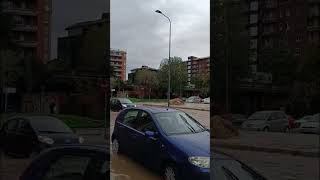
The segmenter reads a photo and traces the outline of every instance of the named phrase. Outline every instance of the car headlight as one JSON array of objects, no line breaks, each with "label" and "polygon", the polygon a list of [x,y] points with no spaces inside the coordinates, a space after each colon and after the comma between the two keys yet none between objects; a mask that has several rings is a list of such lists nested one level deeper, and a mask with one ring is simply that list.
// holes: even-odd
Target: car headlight
[{"label": "car headlight", "polygon": [[190,163],[201,168],[210,168],[210,158],[208,157],[189,157],[188,159]]},{"label": "car headlight", "polygon": [[84,143],[84,138],[83,137],[79,137],[79,142],[80,144]]},{"label": "car headlight", "polygon": [[51,145],[54,144],[54,140],[52,138],[45,136],[40,136],[39,134],[38,139],[39,141],[43,143]]},{"label": "car headlight", "polygon": [[123,104],[122,103],[122,107],[127,108],[127,105]]}]

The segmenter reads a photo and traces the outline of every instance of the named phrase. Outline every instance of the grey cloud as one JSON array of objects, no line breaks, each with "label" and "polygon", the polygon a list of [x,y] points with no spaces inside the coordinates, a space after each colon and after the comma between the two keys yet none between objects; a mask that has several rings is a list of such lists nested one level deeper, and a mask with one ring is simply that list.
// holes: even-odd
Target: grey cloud
[{"label": "grey cloud", "polygon": [[169,24],[165,18],[154,12],[158,8],[172,18],[173,23],[172,28],[172,55],[181,57],[184,59],[191,55],[202,56],[209,56],[209,0],[196,1],[190,0],[111,0],[111,47],[118,49],[122,49],[127,50],[128,54],[127,61],[127,70],[144,65],[148,65],[152,67],[158,68],[162,59],[168,57],[168,36]]}]

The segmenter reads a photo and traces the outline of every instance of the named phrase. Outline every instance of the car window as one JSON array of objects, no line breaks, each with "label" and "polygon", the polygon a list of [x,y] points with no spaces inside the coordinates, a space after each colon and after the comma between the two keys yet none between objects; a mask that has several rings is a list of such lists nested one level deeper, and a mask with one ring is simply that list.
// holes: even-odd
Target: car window
[{"label": "car window", "polygon": [[67,155],[61,157],[52,164],[50,166],[44,178],[42,179],[47,180],[83,180],[88,166],[91,158],[89,157]]},{"label": "car window", "polygon": [[202,132],[206,130],[205,128],[189,115],[183,112],[165,112],[161,113],[157,113],[156,115],[156,119],[159,124],[161,128],[167,135],[182,134],[186,134]]},{"label": "car window", "polygon": [[26,120],[22,120],[24,119],[20,120],[19,125],[18,131],[20,132],[27,133],[32,133],[32,129],[28,121]]},{"label": "car window", "polygon": [[136,125],[136,129],[142,132],[150,131],[155,132],[156,130],[155,126],[149,114],[143,111],[141,111],[141,113],[138,119],[137,120]]},{"label": "car window", "polygon": [[5,131],[7,132],[12,131],[16,131],[18,128],[18,119],[12,119],[8,121],[4,128]]},{"label": "car window", "polygon": [[129,112],[128,110],[124,116],[123,124],[127,125],[131,127],[134,127],[135,119],[136,121],[139,111],[137,110],[129,110]]}]

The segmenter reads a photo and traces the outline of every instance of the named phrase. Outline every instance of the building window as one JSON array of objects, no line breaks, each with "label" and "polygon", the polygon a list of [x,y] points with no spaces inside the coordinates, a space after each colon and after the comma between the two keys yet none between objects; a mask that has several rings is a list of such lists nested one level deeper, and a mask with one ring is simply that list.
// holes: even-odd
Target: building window
[{"label": "building window", "polygon": [[258,9],[258,1],[254,1],[250,3],[250,10],[255,11],[259,10]]},{"label": "building window", "polygon": [[254,27],[250,27],[250,36],[256,36],[258,32],[258,28],[256,26]]},{"label": "building window", "polygon": [[288,7],[285,11],[286,16],[289,17],[290,15],[290,9]]},{"label": "building window", "polygon": [[251,14],[250,17],[250,24],[253,24],[257,23],[258,19],[258,15],[256,14]]},{"label": "building window", "polygon": [[296,56],[300,56],[301,54],[301,48],[296,48],[295,50],[295,54]]},{"label": "building window", "polygon": [[297,35],[296,40],[296,42],[300,42],[302,39],[301,35]]}]

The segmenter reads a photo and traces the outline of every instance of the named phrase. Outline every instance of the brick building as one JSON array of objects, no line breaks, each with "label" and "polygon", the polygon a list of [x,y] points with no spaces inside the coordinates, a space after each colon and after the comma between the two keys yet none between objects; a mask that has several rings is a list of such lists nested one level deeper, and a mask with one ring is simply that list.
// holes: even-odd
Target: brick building
[{"label": "brick building", "polygon": [[297,60],[302,60],[308,44],[311,43],[317,43],[320,39],[320,24],[319,20],[320,14],[320,1],[316,0],[261,0],[248,0],[249,12],[249,18],[248,18],[250,42],[250,55],[249,57],[251,70],[253,73],[263,71],[263,62],[259,60],[259,55],[264,49],[273,48],[285,47],[291,50]]},{"label": "brick building", "polygon": [[126,63],[127,55],[126,51],[121,50],[117,50],[111,49],[110,52],[110,62],[111,68],[113,72],[112,73],[113,76],[124,81],[126,80]]},{"label": "brick building", "polygon": [[196,78],[202,76],[208,76],[206,75],[210,74],[210,57],[204,57],[200,58],[192,56],[189,56],[187,61],[185,61],[187,68],[188,78],[188,82],[189,84],[192,83],[192,78]]},{"label": "brick building", "polygon": [[50,32],[51,14],[51,10],[52,4],[51,0],[4,0],[2,4],[3,12],[11,16],[14,24],[11,31],[12,40],[16,44],[18,49],[22,54],[22,56],[26,57],[28,56],[37,57],[38,60],[45,63],[49,60],[50,44]]}]

